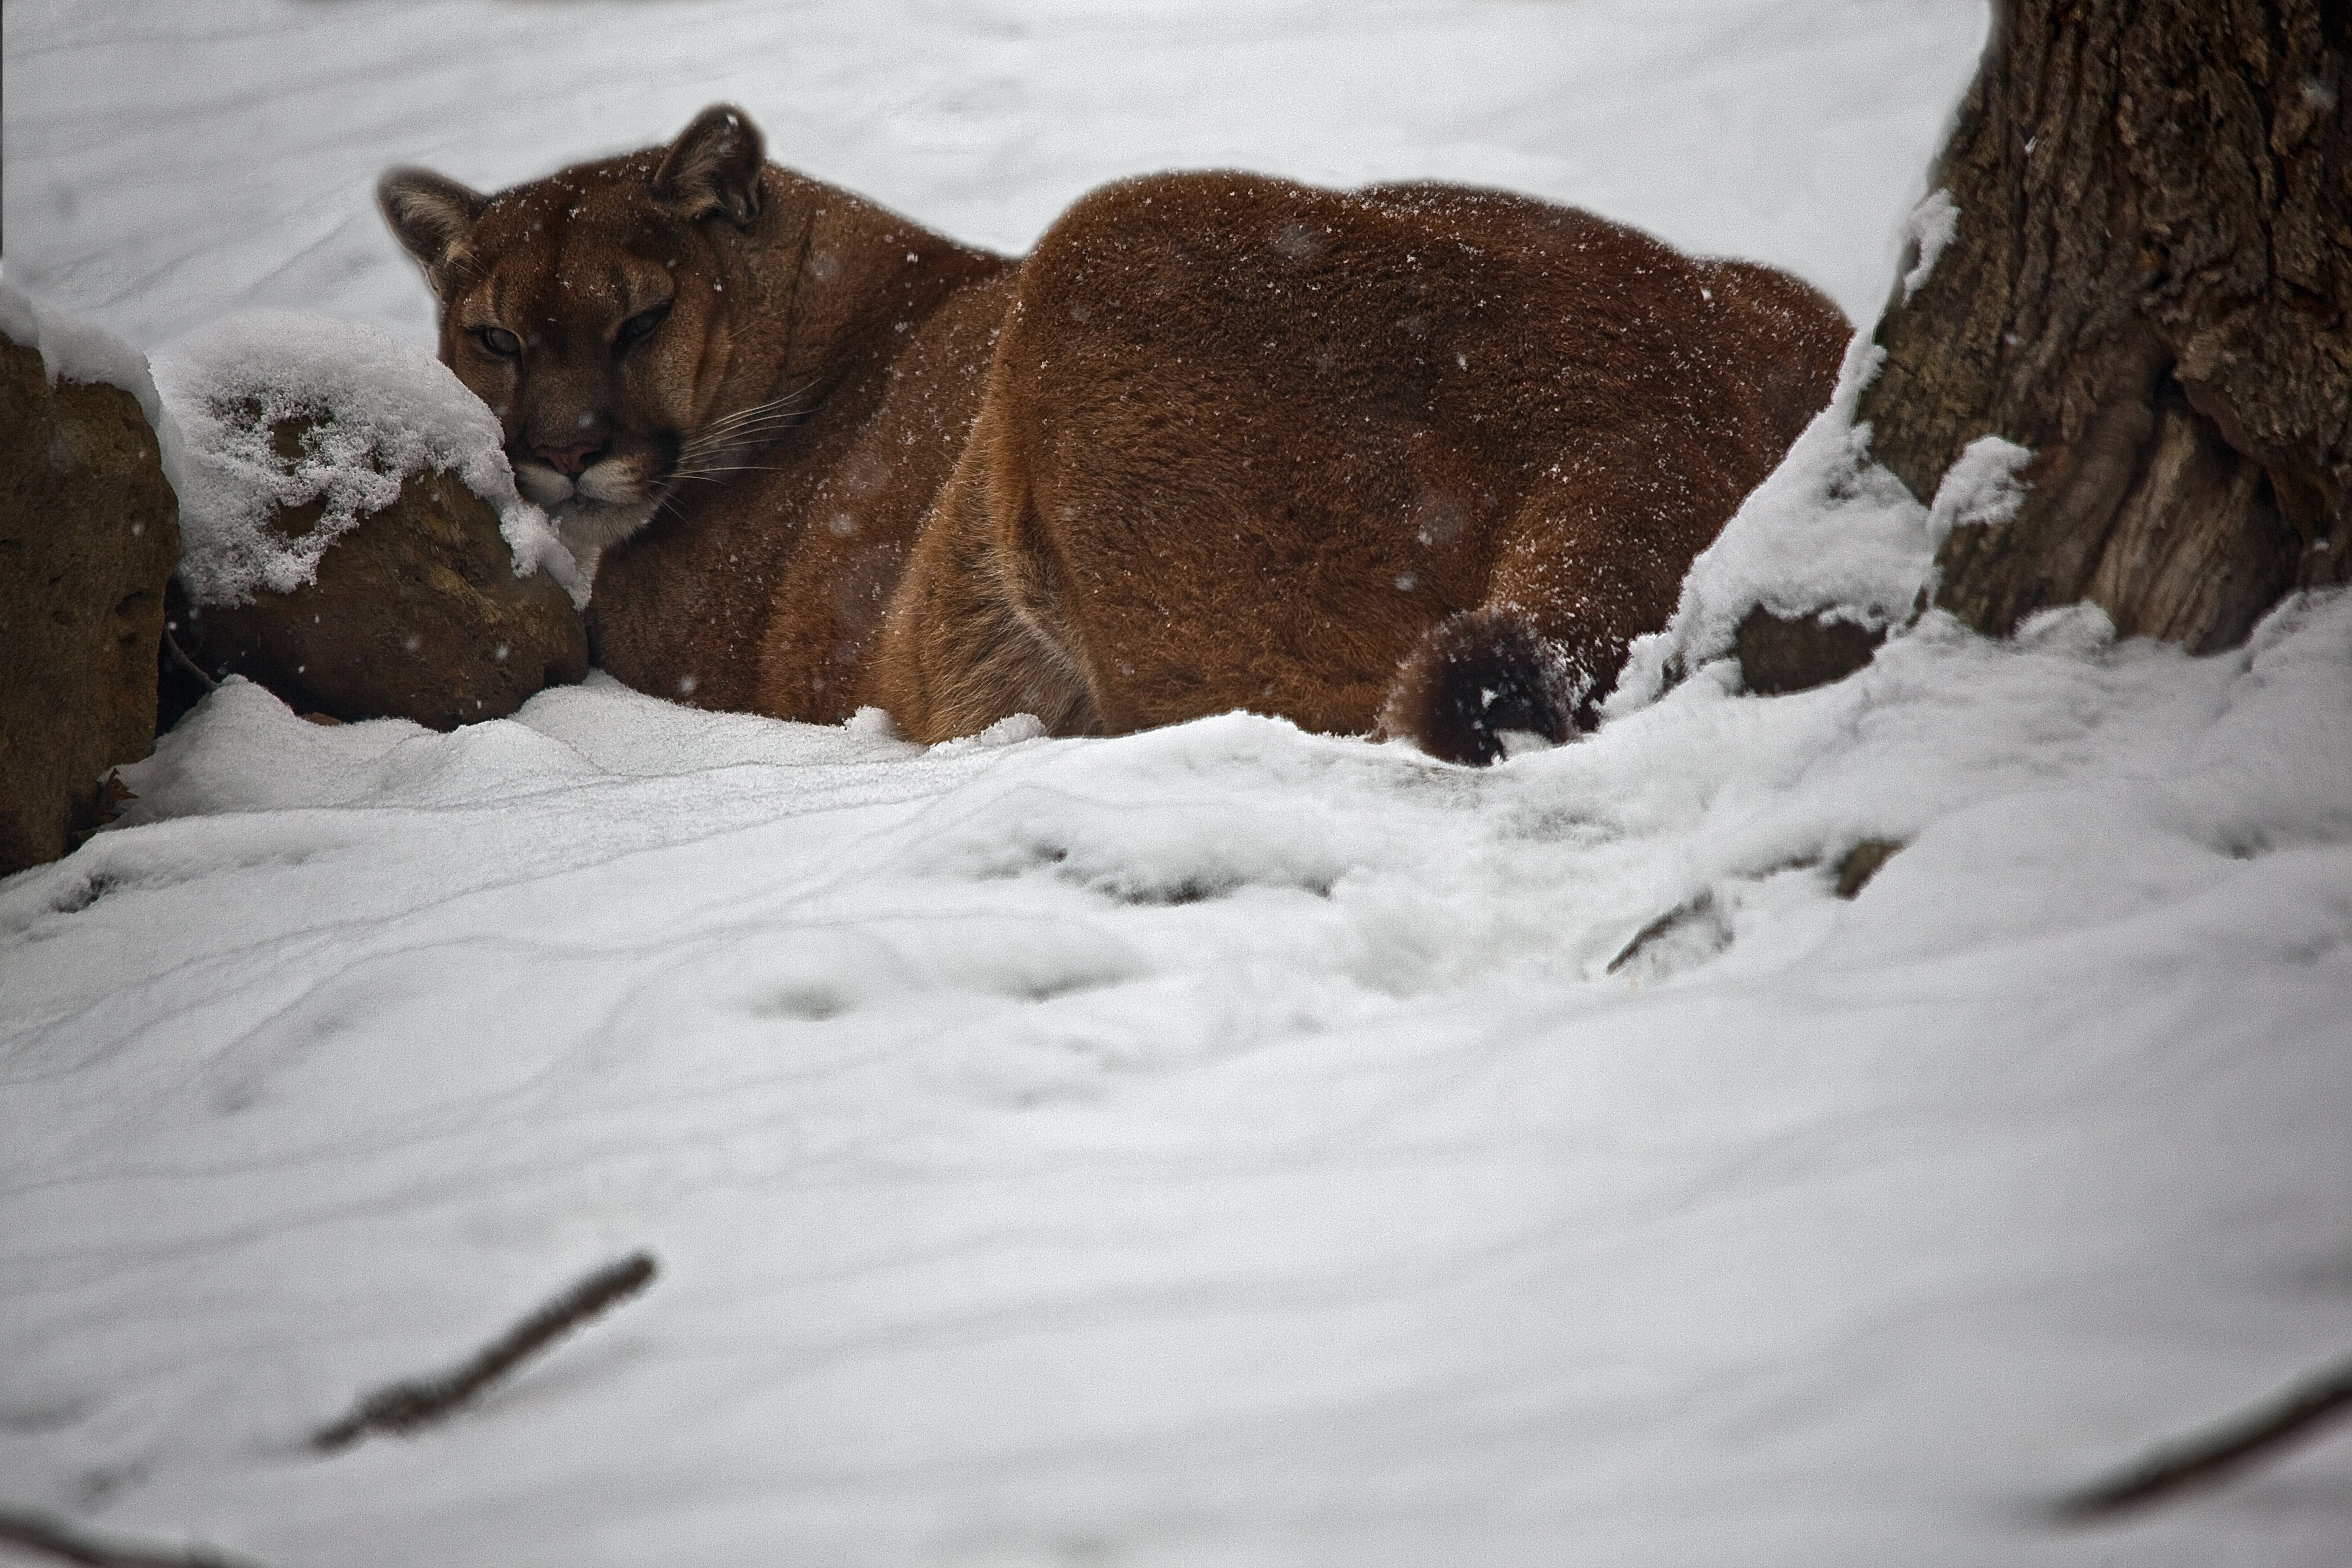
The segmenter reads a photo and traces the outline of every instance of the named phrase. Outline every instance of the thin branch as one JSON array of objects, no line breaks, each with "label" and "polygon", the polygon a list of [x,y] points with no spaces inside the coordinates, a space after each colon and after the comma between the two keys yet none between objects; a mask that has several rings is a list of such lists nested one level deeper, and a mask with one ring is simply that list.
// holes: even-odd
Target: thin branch
[{"label": "thin branch", "polygon": [[2302,1382],[2270,1402],[2209,1430],[2158,1448],[2129,1468],[2062,1500],[2057,1510],[2062,1519],[2080,1523],[2099,1521],[2217,1483],[2313,1432],[2331,1419],[2352,1412],[2352,1360],[2347,1360]]},{"label": "thin branch", "polygon": [[652,1255],[641,1251],[596,1270],[541,1307],[459,1366],[439,1374],[391,1384],[362,1398],[347,1416],[313,1435],[312,1447],[325,1453],[340,1450],[373,1432],[410,1433],[446,1417],[521,1362],[648,1286],[657,1270]]},{"label": "thin branch", "polygon": [[220,682],[201,668],[184,650],[173,637],[171,626],[167,621],[163,633],[163,647],[174,661],[201,683],[206,691],[216,689]]},{"label": "thin branch", "polygon": [[179,1552],[104,1542],[51,1517],[0,1509],[0,1543],[47,1554],[57,1561],[84,1568],[257,1568],[247,1560],[232,1557],[203,1545],[192,1545]]}]

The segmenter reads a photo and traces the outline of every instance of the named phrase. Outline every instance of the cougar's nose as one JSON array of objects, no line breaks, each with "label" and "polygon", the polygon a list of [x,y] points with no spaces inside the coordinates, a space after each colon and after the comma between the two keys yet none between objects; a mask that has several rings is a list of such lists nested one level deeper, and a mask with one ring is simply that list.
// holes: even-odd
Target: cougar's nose
[{"label": "cougar's nose", "polygon": [[581,444],[564,447],[532,446],[531,452],[534,457],[568,477],[577,477],[605,449],[601,445]]}]

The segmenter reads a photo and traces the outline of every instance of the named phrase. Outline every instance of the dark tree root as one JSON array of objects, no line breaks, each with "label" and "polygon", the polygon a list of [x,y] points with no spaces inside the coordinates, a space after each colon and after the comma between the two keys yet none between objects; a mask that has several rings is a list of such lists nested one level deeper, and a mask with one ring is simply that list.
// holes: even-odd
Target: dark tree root
[{"label": "dark tree root", "polygon": [[336,1452],[377,1431],[406,1435],[445,1418],[526,1359],[648,1286],[657,1268],[651,1254],[641,1251],[596,1270],[529,1316],[462,1364],[439,1374],[394,1384],[364,1396],[344,1418],[313,1434],[310,1446],[322,1452]]},{"label": "dark tree root", "polygon": [[2352,1411],[2352,1359],[2304,1381],[2270,1402],[2215,1427],[2154,1451],[2131,1468],[2063,1499],[2055,1510],[2063,1522],[2095,1523],[2216,1485]]}]

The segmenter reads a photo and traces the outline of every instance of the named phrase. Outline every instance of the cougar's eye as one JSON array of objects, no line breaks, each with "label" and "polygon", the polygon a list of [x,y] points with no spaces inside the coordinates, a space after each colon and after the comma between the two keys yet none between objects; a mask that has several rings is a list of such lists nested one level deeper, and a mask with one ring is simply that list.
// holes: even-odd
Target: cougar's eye
[{"label": "cougar's eye", "polygon": [[670,309],[667,301],[635,314],[623,321],[615,332],[614,346],[616,352],[625,350],[649,335],[665,319]]},{"label": "cougar's eye", "polygon": [[488,353],[499,357],[511,358],[519,355],[522,345],[517,334],[502,327],[488,326],[477,330],[475,335]]}]

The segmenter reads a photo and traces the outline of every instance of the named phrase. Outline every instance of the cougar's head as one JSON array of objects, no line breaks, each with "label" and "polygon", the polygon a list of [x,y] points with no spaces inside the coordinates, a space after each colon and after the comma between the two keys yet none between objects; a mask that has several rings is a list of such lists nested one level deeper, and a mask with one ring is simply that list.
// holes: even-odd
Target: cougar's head
[{"label": "cougar's head", "polygon": [[723,474],[756,439],[772,435],[781,416],[758,403],[772,388],[773,373],[737,363],[741,316],[755,310],[745,253],[758,243],[765,174],[761,133],[740,110],[721,104],[705,111],[670,145],[583,165],[488,197],[426,170],[392,169],[378,184],[379,204],[394,233],[423,268],[440,306],[440,358],[497,414],[520,489],[549,512],[571,544],[603,549],[641,528],[683,482]]}]

